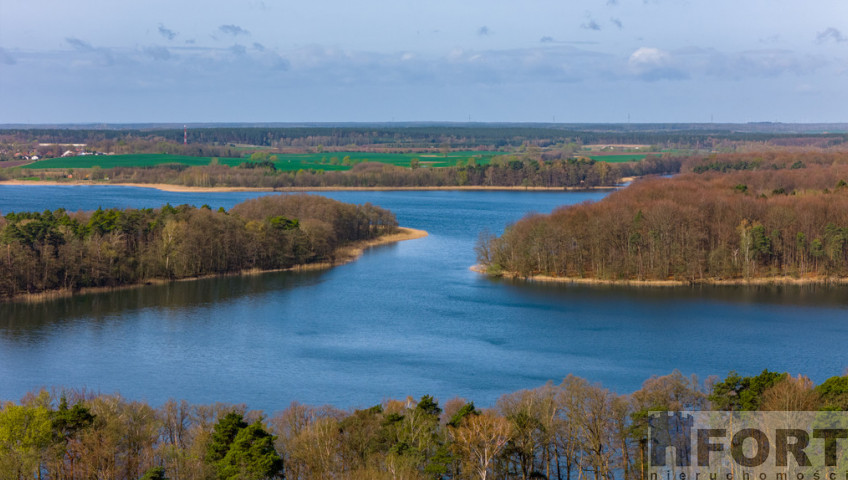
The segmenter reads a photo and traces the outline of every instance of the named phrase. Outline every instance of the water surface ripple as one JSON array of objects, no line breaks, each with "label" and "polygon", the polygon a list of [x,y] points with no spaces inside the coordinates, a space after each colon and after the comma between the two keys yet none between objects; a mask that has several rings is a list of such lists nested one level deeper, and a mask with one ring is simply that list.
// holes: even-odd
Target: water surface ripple
[{"label": "water surface ripple", "polygon": [[[233,402],[272,412],[294,402],[367,407],[384,399],[431,394],[442,400],[459,395],[483,405],[491,405],[500,394],[560,380],[571,372],[620,392],[635,391],[648,376],[679,370],[686,374],[725,376],[732,369],[751,375],[767,369],[807,374],[818,383],[848,367],[848,296],[845,289],[785,287],[763,288],[717,287],[660,289],[607,287],[567,287],[488,279],[467,270],[474,262],[474,241],[484,228],[496,233],[529,212],[548,212],[560,205],[599,200],[605,193],[399,191],[391,192],[329,192],[325,195],[347,202],[371,202],[396,212],[401,225],[428,230],[428,237],[373,249],[353,263],[324,272],[286,273],[185,282],[84,296],[32,305],[0,304],[0,399],[15,399],[40,386],[73,386],[159,403],[179,397],[196,403]],[[0,187],[0,212],[65,208],[75,210],[102,207],[157,207],[167,202],[228,207],[260,193],[174,193],[130,187]]]}]

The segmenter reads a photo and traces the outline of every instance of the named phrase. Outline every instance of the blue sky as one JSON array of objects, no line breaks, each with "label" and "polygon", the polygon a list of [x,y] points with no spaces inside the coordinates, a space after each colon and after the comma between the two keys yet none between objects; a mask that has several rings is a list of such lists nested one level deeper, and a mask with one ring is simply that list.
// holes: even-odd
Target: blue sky
[{"label": "blue sky", "polygon": [[661,122],[848,122],[848,0],[464,0],[292,1],[255,0],[0,0],[0,123],[175,122],[467,121],[498,122]]}]

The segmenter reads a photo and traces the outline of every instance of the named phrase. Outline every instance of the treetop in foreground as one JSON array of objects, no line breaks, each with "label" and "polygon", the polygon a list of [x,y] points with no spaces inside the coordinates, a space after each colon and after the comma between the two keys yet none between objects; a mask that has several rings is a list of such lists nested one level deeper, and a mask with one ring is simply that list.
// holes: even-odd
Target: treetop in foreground
[{"label": "treetop in foreground", "polygon": [[370,408],[345,410],[294,403],[270,417],[241,405],[197,405],[171,400],[158,407],[112,395],[92,394],[81,391],[33,392],[19,402],[0,402],[0,479],[40,478],[45,480],[105,478],[116,480],[196,480],[323,479],[382,480],[402,478],[411,480],[517,478],[637,480],[644,471],[649,412],[687,410],[827,411],[842,408],[848,391],[848,376],[833,377],[817,386],[807,378],[767,370],[748,377],[732,371],[723,381],[713,377],[703,382],[679,372],[649,378],[632,394],[620,395],[572,374],[559,383],[505,394],[490,408],[481,410],[465,399],[454,398],[442,403],[430,396],[385,401]]}]

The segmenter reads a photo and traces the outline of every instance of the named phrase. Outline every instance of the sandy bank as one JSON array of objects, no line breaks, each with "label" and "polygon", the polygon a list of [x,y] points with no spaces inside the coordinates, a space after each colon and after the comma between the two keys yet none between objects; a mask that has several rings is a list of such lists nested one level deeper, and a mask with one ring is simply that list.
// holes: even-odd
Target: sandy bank
[{"label": "sandy bank", "polygon": [[385,235],[375,239],[360,241],[342,248],[337,253],[337,258],[335,262],[331,264],[313,264],[316,265],[324,265],[324,268],[340,265],[354,260],[361,256],[365,250],[372,247],[421,238],[428,236],[428,232],[423,230],[401,227],[399,227],[397,232],[393,234]]},{"label": "sandy bank", "polygon": [[375,239],[359,241],[336,250],[336,258],[334,262],[326,262],[303,264],[284,269],[274,269],[270,270],[254,269],[226,273],[183,278],[174,280],[159,278],[147,279],[141,283],[109,287],[89,287],[74,291],[70,289],[58,289],[38,293],[24,294],[8,299],[0,299],[0,303],[7,301],[31,303],[67,297],[80,294],[108,292],[131,289],[152,285],[160,285],[174,282],[193,281],[208,278],[231,276],[243,276],[286,271],[297,272],[322,270],[345,264],[353,261],[363,254],[366,249],[377,246],[426,237],[429,232],[411,228],[399,227],[396,233],[385,235]]},{"label": "sandy bank", "polygon": [[55,181],[6,180],[0,181],[0,185],[21,186],[89,186],[93,185],[110,186],[125,186],[132,187],[149,188],[172,192],[226,192],[249,191],[275,191],[270,188],[249,188],[227,187],[193,187],[169,184],[137,183],[110,183],[106,182],[74,181],[63,182]]},{"label": "sandy bank", "polygon": [[[826,277],[820,276],[799,278],[784,276],[774,276],[766,277],[727,279],[698,279],[693,281],[673,280],[619,280],[573,277],[558,277],[546,275],[540,275],[522,276],[513,272],[509,272],[494,276],[531,282],[578,285],[654,287],[674,287],[699,285],[712,286],[794,286],[817,285],[848,285],[848,278],[842,277]],[[474,265],[469,269],[481,274],[488,275],[485,267],[481,265]]]},{"label": "sandy bank", "polygon": [[543,187],[505,186],[441,186],[419,187],[286,187],[277,188],[247,187],[195,187],[171,184],[155,183],[114,183],[83,181],[71,181],[67,182],[47,181],[12,180],[0,181],[0,185],[27,186],[36,186],[40,185],[49,186],[96,185],[124,186],[155,189],[172,192],[309,192],[332,191],[417,191],[442,190],[495,191],[563,191],[586,190],[609,190],[619,188],[621,186],[573,187]]}]

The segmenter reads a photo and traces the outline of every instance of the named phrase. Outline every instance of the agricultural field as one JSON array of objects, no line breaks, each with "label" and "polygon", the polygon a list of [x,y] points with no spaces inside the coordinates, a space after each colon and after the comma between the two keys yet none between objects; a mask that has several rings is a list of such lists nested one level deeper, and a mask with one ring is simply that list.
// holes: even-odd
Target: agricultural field
[{"label": "agricultural field", "polygon": [[346,159],[350,162],[358,163],[367,161],[385,163],[403,167],[410,167],[413,159],[417,159],[420,167],[431,167],[435,168],[455,166],[458,162],[467,163],[472,157],[478,165],[488,164],[494,156],[503,155],[503,152],[469,151],[461,152],[452,152],[446,155],[434,153],[406,153],[402,154],[394,153],[344,152],[338,152],[307,154],[282,154],[278,155],[277,169],[285,169],[286,164],[299,165],[310,165],[298,168],[311,168],[331,166],[337,163],[344,164]]},{"label": "agricultural field", "polygon": [[587,156],[593,160],[611,163],[634,162],[643,160],[648,155],[644,153],[633,153],[631,154],[591,154]]},{"label": "agricultural field", "polygon": [[[417,159],[420,167],[441,167],[454,166],[459,162],[467,163],[472,157],[478,165],[489,163],[494,156],[504,154],[500,152],[488,152],[466,151],[464,152],[453,152],[446,155],[425,153],[396,154],[392,153],[338,152],[307,154],[267,154],[278,170],[288,171],[297,170],[346,170],[351,168],[353,164],[367,161],[384,163],[410,168],[413,159]],[[168,164],[178,164],[192,166],[208,165],[214,161],[221,165],[236,166],[251,160],[248,156],[238,158],[196,157],[162,154],[131,154],[125,155],[80,156],[40,160],[23,167],[30,169],[55,169],[133,167],[149,167]]]}]

